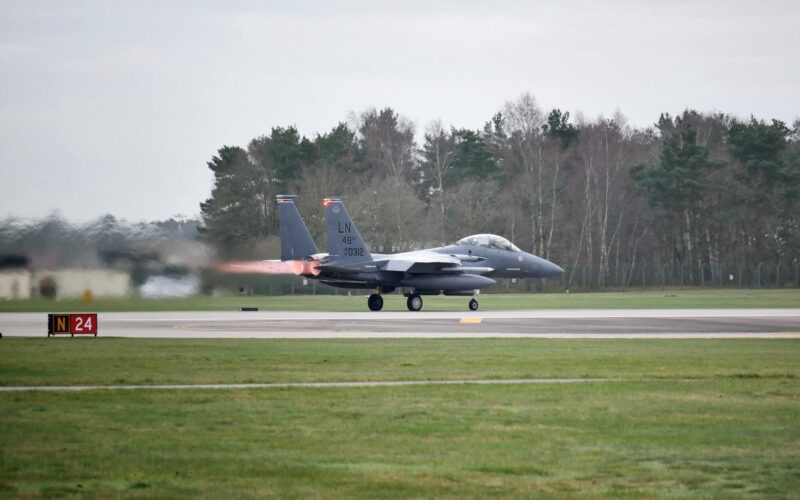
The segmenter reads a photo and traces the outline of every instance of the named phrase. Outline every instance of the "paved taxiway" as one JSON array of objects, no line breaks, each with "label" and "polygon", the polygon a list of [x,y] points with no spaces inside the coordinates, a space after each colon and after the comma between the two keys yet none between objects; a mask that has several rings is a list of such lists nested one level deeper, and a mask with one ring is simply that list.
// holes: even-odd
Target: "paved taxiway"
[{"label": "paved taxiway", "polygon": [[[452,338],[515,337],[548,338],[800,338],[800,309],[674,309],[638,310],[527,310],[456,312],[221,312],[201,312],[99,313],[99,335],[107,337],[157,338]],[[2,313],[0,317],[0,331],[5,336],[46,336],[47,315],[43,313]]]}]

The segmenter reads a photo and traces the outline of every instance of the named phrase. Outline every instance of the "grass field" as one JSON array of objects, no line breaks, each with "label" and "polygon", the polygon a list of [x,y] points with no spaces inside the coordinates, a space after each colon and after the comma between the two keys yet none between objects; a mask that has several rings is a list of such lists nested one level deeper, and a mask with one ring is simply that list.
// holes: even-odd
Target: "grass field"
[{"label": "grass field", "polygon": [[[579,293],[482,294],[479,298],[482,310],[519,309],[612,309],[635,308],[793,308],[800,307],[800,289],[675,289],[671,290]],[[44,299],[0,301],[0,312],[141,311],[208,311],[235,310],[242,306],[257,307],[262,310],[355,311],[366,310],[366,294],[355,296],[336,295],[298,296],[230,296],[220,297],[200,296],[182,299],[101,299],[88,304],[78,300],[53,301]],[[466,311],[467,297],[439,297],[424,297],[426,311]],[[385,295],[385,310],[406,310],[405,298],[396,293]]]},{"label": "grass field", "polygon": [[2,384],[155,383],[248,382],[553,377],[611,378],[615,381],[564,385],[436,386],[310,389],[101,391],[78,393],[0,393],[0,497],[83,496],[183,497],[487,497],[617,497],[790,498],[800,489],[800,342],[789,340],[398,340],[311,340],[307,341],[72,339],[0,339],[0,380]]},{"label": "grass field", "polygon": [[619,340],[455,339],[384,339],[288,340],[211,339],[206,340],[95,338],[5,338],[0,341],[0,385],[56,385],[111,384],[320,382],[334,381],[517,378],[579,378],[690,379],[710,377],[800,379],[800,340]]}]

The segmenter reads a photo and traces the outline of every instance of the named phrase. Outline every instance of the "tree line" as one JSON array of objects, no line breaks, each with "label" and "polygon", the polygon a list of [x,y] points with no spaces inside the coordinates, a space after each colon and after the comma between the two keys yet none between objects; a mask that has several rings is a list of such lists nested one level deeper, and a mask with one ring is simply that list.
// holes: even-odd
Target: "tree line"
[{"label": "tree line", "polygon": [[[51,269],[63,267],[91,268],[113,266],[121,261],[158,261],[165,254],[181,253],[187,247],[198,247],[197,238],[200,221],[193,219],[174,218],[158,221],[131,223],[108,214],[83,224],[71,224],[56,213],[39,220],[26,220],[7,218],[0,220],[0,269],[7,267],[32,267]],[[204,264],[210,259],[207,255],[192,259]],[[181,261],[193,260],[186,256]]]},{"label": "tree line", "polygon": [[211,196],[201,204],[202,236],[226,253],[275,239],[278,231],[274,195],[298,194],[300,209],[322,251],[326,248],[325,227],[320,201],[326,196],[343,196],[364,238],[377,252],[394,252],[448,243],[472,233],[500,233],[522,248],[560,264],[567,270],[566,284],[579,279],[593,287],[628,284],[647,268],[694,283],[719,281],[729,268],[764,262],[794,266],[800,255],[800,120],[793,123],[687,110],[675,117],[664,112],[650,128],[630,127],[621,113],[589,120],[558,109],[544,110],[529,93],[507,103],[479,129],[448,127],[438,120],[427,125],[418,144],[415,125],[392,108],[367,110],[315,137],[302,137],[294,126],[272,128],[269,134],[255,138],[245,147],[223,146],[208,163],[215,179]]}]

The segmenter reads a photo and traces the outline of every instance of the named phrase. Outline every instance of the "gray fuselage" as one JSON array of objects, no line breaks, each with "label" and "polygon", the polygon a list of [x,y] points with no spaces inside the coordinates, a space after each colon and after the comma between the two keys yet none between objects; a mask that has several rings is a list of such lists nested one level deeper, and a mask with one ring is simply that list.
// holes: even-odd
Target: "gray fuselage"
[{"label": "gray fuselage", "polygon": [[438,253],[461,256],[466,255],[486,259],[475,263],[480,266],[494,269],[484,276],[500,278],[544,278],[557,276],[563,273],[563,269],[550,261],[520,250],[511,250],[474,245],[456,244],[430,250]]},{"label": "gray fuselage", "polygon": [[[517,249],[509,249],[467,244],[455,244],[442,247],[399,254],[372,254],[371,259],[351,264],[349,269],[325,269],[317,278],[323,282],[332,286],[347,288],[379,288],[386,294],[399,287],[414,289],[421,293],[437,293],[470,294],[475,290],[491,286],[496,283],[495,278],[546,278],[560,275],[563,271],[560,267],[547,260]],[[439,254],[459,259],[464,267],[474,268],[475,272],[468,271],[455,273],[442,272],[438,264],[431,264],[430,273],[420,269],[412,273],[391,270],[389,266],[382,266],[380,262],[409,259],[424,261],[425,255],[432,253]]]}]

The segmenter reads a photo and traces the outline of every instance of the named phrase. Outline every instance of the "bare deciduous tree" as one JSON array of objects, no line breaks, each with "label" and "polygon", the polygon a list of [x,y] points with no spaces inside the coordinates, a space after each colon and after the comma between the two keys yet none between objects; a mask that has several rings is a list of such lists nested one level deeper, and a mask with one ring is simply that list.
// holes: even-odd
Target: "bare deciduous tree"
[{"label": "bare deciduous tree", "polygon": [[403,183],[416,183],[418,162],[416,156],[416,147],[414,139],[414,124],[390,108],[385,108],[379,111],[372,109],[361,114],[358,119],[358,137],[364,162],[369,174],[386,176],[394,180],[397,186]]},{"label": "bare deciduous tree", "polygon": [[422,150],[423,161],[422,166],[423,175],[427,177],[424,183],[432,200],[438,201],[440,241],[444,243],[444,233],[446,202],[447,198],[445,192],[446,181],[451,173],[456,147],[455,139],[452,132],[444,131],[441,122],[437,120],[428,125],[425,135],[425,143]]}]

